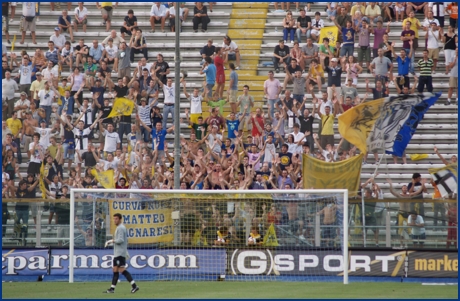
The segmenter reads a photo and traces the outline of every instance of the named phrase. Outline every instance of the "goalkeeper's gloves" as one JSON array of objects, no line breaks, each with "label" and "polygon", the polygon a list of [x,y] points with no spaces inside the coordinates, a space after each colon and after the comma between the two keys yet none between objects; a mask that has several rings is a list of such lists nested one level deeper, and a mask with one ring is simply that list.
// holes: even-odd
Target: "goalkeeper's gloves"
[{"label": "goalkeeper's gloves", "polygon": [[107,242],[106,240],[105,247],[106,249],[108,246],[113,244],[113,240],[108,240]]}]

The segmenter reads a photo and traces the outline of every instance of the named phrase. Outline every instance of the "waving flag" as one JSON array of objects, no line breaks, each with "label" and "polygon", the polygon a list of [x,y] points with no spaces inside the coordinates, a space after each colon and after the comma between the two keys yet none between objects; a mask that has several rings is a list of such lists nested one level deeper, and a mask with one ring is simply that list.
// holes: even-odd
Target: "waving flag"
[{"label": "waving flag", "polygon": [[11,52],[13,52],[15,47],[16,37],[16,33],[13,38],[13,41],[11,45]]},{"label": "waving flag", "polygon": [[372,130],[379,115],[385,99],[379,99],[363,103],[353,108],[348,110],[337,118],[339,122],[338,127],[340,135],[346,140],[357,147],[361,152],[366,153],[367,151],[367,146],[366,144],[367,138]]},{"label": "waving flag", "polygon": [[110,113],[107,117],[108,118],[119,116],[123,116],[121,115],[127,116],[131,115],[135,105],[133,101],[129,99],[125,98],[116,98],[112,109]]},{"label": "waving flag", "polygon": [[91,173],[104,188],[108,189],[115,188],[114,175],[114,171],[111,169],[102,172],[92,168]]},{"label": "waving flag", "polygon": [[46,193],[47,189],[46,188],[44,179],[45,177],[45,171],[44,164],[41,164],[40,170],[39,181],[39,188],[42,194],[42,198],[45,199],[47,198],[47,194]]},{"label": "waving flag", "polygon": [[[310,189],[310,188],[319,189],[348,189],[350,197],[356,196],[359,189],[363,154],[352,157],[346,160],[338,162],[325,162],[308,155],[303,155],[303,187]],[[331,175],[335,175],[332,178]]]},{"label": "waving flag", "polygon": [[335,47],[338,39],[338,33],[339,35],[338,27],[334,26],[331,26],[327,27],[323,27],[320,32],[319,42],[322,43],[324,37],[329,39],[329,45]]},{"label": "waving flag", "polygon": [[339,131],[343,138],[353,144],[363,152],[371,151],[376,152],[384,149],[386,153],[401,157],[416,130],[418,125],[423,118],[426,112],[437,100],[441,94],[424,93],[415,95],[401,95],[372,101],[361,104],[347,111],[338,118],[339,122]]},{"label": "waving flag", "polygon": [[409,155],[412,161],[417,161],[422,160],[430,157],[429,156],[428,154],[411,154]]},{"label": "waving flag", "polygon": [[385,150],[387,154],[395,155],[401,157],[417,128],[425,113],[437,100],[442,93],[433,94],[429,93],[414,95],[406,95],[386,98],[378,119],[375,123],[372,133],[369,135],[367,143],[371,151]]},{"label": "waving flag", "polygon": [[428,169],[434,183],[439,191],[442,198],[448,195],[457,190],[457,163],[453,163],[441,168],[432,168]]}]

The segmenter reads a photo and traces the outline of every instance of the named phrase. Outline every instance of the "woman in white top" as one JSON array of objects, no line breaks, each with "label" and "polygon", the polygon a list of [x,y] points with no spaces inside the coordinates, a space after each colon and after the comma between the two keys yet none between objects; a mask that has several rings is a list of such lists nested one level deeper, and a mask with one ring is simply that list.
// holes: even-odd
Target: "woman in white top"
[{"label": "woman in white top", "polygon": [[[70,82],[71,88],[71,96],[74,96],[78,91],[84,82],[84,74],[80,73],[80,71],[79,67],[75,67],[72,74],[68,76],[68,81]],[[83,103],[83,93],[79,93],[77,99],[80,105]]]},{"label": "woman in white top", "polygon": [[288,152],[293,154],[297,153],[297,149],[298,143],[295,143],[294,140],[294,135],[290,134],[289,133],[286,143],[287,146],[288,144]]},{"label": "woman in white top", "polygon": [[357,86],[358,80],[358,74],[362,73],[362,67],[358,65],[360,64],[354,62],[354,58],[353,56],[349,56],[348,59],[348,61],[345,68],[347,73],[345,86],[348,80],[348,79],[352,79],[352,86],[355,87]]}]

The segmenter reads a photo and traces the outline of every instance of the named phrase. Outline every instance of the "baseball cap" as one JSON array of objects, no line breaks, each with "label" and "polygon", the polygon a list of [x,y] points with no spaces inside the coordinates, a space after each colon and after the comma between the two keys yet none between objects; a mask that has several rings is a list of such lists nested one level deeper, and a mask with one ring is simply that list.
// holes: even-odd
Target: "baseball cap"
[{"label": "baseball cap", "polygon": [[44,119],[42,119],[41,118],[40,123],[46,123],[46,120]]},{"label": "baseball cap", "polygon": [[338,62],[338,59],[336,58],[332,58],[332,60],[330,61],[337,62]]},{"label": "baseball cap", "polygon": [[23,96],[27,96],[27,93],[25,92],[21,92],[20,95]]},{"label": "baseball cap", "polygon": [[36,76],[40,76],[43,74],[40,72],[41,71],[35,73]]},{"label": "baseball cap", "polygon": [[140,102],[147,102],[146,98],[142,98],[141,97]]},{"label": "baseball cap", "polygon": [[55,27],[54,29],[55,31],[59,31],[61,29],[59,27]]}]

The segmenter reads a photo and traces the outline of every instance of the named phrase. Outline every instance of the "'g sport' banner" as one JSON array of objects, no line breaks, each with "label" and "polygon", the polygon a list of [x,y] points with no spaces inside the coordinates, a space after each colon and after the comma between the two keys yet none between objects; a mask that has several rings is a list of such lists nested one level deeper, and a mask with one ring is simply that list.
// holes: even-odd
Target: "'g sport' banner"
[{"label": "'g sport' banner", "polygon": [[[126,261],[131,274],[168,275],[186,276],[201,275],[225,275],[226,261],[226,249],[161,249],[143,250],[129,250],[130,258]],[[2,250],[2,276],[38,276],[47,274],[49,266],[50,275],[57,276],[69,276],[69,250],[61,249],[53,249],[49,258],[48,250],[32,251],[24,250]],[[74,275],[79,276],[104,275],[112,275],[113,249],[75,249],[74,264]]]},{"label": "'g sport' banner", "polygon": [[[308,250],[236,249],[229,256],[229,271],[235,275],[266,275],[289,276],[316,276],[320,275],[335,276],[343,276],[343,257],[340,251],[333,250],[326,252],[322,251]],[[349,258],[349,276],[399,277],[407,275],[407,277],[440,278],[458,278],[458,252],[453,252],[407,251],[408,250],[351,250]]]},{"label": "'g sport' banner", "polygon": [[[123,214],[123,223],[126,227],[130,244],[142,244],[149,243],[170,242],[174,240],[172,213],[172,206],[171,201],[167,200],[163,201],[155,201],[151,200],[147,201],[133,199],[130,201],[125,200],[121,201],[113,200],[109,200],[110,212],[110,217],[117,213]],[[111,219],[111,229],[117,228]]]}]

